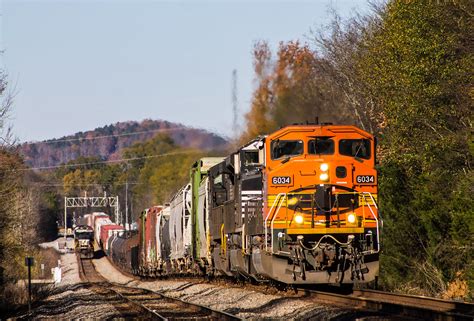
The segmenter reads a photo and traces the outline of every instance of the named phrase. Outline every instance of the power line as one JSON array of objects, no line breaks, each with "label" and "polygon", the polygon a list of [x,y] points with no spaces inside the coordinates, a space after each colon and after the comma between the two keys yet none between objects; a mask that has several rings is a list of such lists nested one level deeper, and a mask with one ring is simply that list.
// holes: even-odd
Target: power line
[{"label": "power line", "polygon": [[[125,183],[109,183],[111,184],[106,183],[102,184],[98,183],[76,184],[66,184],[66,185],[58,183],[56,184],[48,184],[36,183],[32,183],[33,186],[52,187],[70,187],[89,186],[102,186],[106,185],[123,186],[127,184]],[[142,185],[146,183],[133,182],[129,182],[128,185]]]},{"label": "power line", "polygon": [[157,132],[161,132],[177,130],[190,129],[194,129],[189,127],[181,126],[183,127],[166,128],[162,128],[158,129],[150,130],[135,132],[119,134],[104,135],[100,136],[88,137],[75,138],[50,140],[38,142],[26,142],[21,145],[24,145],[50,144],[64,142],[83,141],[88,141],[97,139],[101,139],[115,137],[119,137],[135,135],[150,133]]},{"label": "power line", "polygon": [[40,170],[44,170],[62,168],[78,167],[82,166],[95,165],[109,163],[118,163],[136,160],[145,159],[175,155],[189,153],[189,151],[178,151],[176,152],[166,153],[162,154],[152,155],[122,159],[112,160],[108,160],[92,162],[82,163],[70,164],[66,164],[51,166],[36,167],[28,168],[14,169],[10,171],[19,171]]}]

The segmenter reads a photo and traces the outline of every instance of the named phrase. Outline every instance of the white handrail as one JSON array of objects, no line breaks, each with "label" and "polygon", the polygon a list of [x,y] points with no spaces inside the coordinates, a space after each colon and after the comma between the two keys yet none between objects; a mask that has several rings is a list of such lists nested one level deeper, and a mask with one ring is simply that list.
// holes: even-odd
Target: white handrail
[{"label": "white handrail", "polygon": [[268,227],[267,225],[268,219],[275,205],[279,199],[282,195],[287,195],[284,193],[279,193],[276,197],[269,211],[266,216],[264,223],[265,233],[265,250],[268,251]]},{"label": "white handrail", "polygon": [[281,202],[280,201],[277,209],[272,217],[271,226],[271,233],[272,237],[271,244],[271,253],[273,253],[273,233],[274,227],[273,229],[275,219],[278,215],[280,208],[281,210],[282,205],[287,197],[287,194],[285,193]]},{"label": "white handrail", "polygon": [[[264,224],[265,232],[265,250],[268,251],[268,221],[272,212],[275,207],[277,207],[275,212],[272,216],[270,226],[271,235],[272,239],[273,237],[274,222],[280,210],[287,195],[286,193],[279,193],[276,197],[270,209],[265,218]],[[380,223],[378,218],[371,206],[370,202],[365,201],[367,196],[368,196],[372,202],[372,203],[378,211],[378,207],[375,200],[373,196],[370,192],[361,192],[364,198],[364,200],[370,211],[373,217],[376,222],[376,229],[377,237],[376,235],[377,243],[377,249],[375,253],[380,253],[380,229],[379,227]],[[273,254],[273,239],[272,242],[271,247],[271,251]],[[283,196],[281,200],[280,198]]]},{"label": "white handrail", "polygon": [[368,195],[373,203],[375,208],[378,210],[378,207],[375,201],[375,200],[370,192],[364,192],[360,193],[364,196],[364,200],[373,216],[376,222],[377,243],[377,249],[376,253],[379,253],[380,249],[380,239],[379,234],[380,236],[379,229],[379,221],[377,217],[371,207],[370,203],[367,202],[365,197]]}]

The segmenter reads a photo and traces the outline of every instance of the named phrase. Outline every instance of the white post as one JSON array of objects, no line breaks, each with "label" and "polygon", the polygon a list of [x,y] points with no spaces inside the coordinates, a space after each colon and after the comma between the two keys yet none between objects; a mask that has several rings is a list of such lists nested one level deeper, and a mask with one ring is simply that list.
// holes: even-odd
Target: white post
[{"label": "white post", "polygon": [[64,216],[64,240],[66,241],[67,239],[66,234],[67,236],[67,197],[65,197],[65,201]]}]

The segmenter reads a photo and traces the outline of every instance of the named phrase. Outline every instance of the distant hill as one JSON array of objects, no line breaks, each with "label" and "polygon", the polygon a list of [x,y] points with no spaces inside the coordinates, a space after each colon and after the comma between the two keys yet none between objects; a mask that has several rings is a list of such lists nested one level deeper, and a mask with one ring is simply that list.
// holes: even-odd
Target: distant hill
[{"label": "distant hill", "polygon": [[122,149],[129,147],[138,142],[143,142],[152,138],[160,133],[166,133],[173,139],[176,144],[182,147],[187,147],[206,150],[220,150],[226,148],[227,142],[223,137],[205,130],[193,128],[179,124],[161,120],[145,120],[141,122],[132,121],[121,122],[68,136],[36,143],[24,143],[19,147],[20,151],[28,165],[34,167],[53,166],[68,162],[81,156],[86,157],[95,156],[107,160],[117,159],[121,157],[121,153]]}]

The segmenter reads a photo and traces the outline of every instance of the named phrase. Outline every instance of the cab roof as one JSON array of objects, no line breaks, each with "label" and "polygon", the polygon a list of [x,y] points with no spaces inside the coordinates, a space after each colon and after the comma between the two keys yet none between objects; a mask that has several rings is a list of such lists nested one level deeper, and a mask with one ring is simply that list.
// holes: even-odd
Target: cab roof
[{"label": "cab roof", "polygon": [[296,124],[290,125],[283,127],[267,136],[268,139],[273,140],[283,136],[288,133],[293,132],[302,132],[309,133],[313,132],[314,135],[323,136],[336,136],[343,133],[351,133],[358,134],[368,139],[373,139],[373,135],[355,126],[351,125],[338,125],[326,124]]}]

